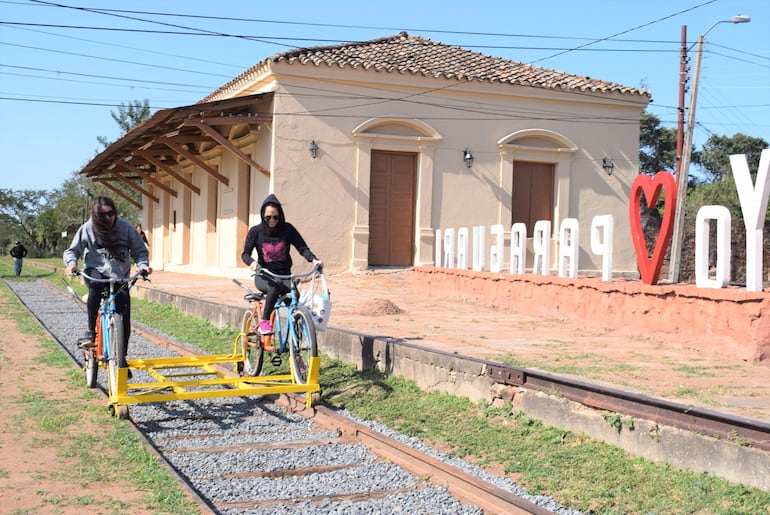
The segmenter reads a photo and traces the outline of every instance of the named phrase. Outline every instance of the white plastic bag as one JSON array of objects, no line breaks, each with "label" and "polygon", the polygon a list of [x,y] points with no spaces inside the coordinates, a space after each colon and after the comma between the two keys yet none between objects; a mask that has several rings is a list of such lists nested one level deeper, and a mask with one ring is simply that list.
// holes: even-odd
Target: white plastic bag
[{"label": "white plastic bag", "polygon": [[310,313],[317,331],[324,331],[327,327],[331,313],[332,305],[329,288],[324,274],[321,273],[314,276],[308,289],[303,291],[300,297],[300,301],[307,309]]}]

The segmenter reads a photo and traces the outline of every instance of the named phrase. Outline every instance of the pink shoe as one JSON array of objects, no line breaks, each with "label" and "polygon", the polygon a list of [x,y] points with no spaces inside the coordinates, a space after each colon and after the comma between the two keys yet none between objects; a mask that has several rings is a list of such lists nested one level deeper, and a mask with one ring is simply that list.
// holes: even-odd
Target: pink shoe
[{"label": "pink shoe", "polygon": [[273,333],[273,328],[271,323],[270,320],[262,320],[259,325],[258,330],[259,334],[263,334],[264,335]]}]

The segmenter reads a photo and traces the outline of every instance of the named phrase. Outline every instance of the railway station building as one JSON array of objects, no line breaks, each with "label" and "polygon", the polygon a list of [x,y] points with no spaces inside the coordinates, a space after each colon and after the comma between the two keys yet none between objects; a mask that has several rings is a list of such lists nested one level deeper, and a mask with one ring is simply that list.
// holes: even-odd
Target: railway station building
[{"label": "railway station building", "polygon": [[550,220],[554,247],[562,219],[577,218],[580,224],[580,270],[595,271],[602,265],[590,248],[590,225],[594,215],[614,215],[614,271],[637,271],[628,222],[629,189],[638,172],[640,114],[651,99],[643,89],[493,57],[403,32],[376,40],[291,50],[265,58],[195,104],[161,110],[100,153],[80,171],[123,197],[117,183],[126,184],[141,193],[141,202],[126,198],[142,209],[142,220],[150,241],[152,267],[171,271],[231,277],[246,276],[239,257],[248,228],[258,222],[261,203],[269,193],[276,193],[288,216],[330,272],[357,271],[375,267],[434,266],[435,230],[501,224],[509,231],[513,222],[525,222],[530,235],[536,220]]}]

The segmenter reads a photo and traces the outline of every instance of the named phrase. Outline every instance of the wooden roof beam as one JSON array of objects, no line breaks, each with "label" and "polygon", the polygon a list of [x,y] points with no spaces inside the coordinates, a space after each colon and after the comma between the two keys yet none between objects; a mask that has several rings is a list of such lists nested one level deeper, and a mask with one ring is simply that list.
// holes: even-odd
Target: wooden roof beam
[{"label": "wooden roof beam", "polygon": [[95,179],[95,182],[98,182],[110,190],[122,197],[130,203],[139,209],[142,209],[142,204],[131,197],[122,191],[105,180],[101,179]]},{"label": "wooden roof beam", "polygon": [[258,170],[269,178],[270,176],[270,171],[254,161],[247,155],[238,148],[230,141],[213,128],[197,120],[185,120],[184,124],[196,127],[209,136],[218,143],[228,150],[244,163]]},{"label": "wooden roof beam", "polygon": [[146,171],[139,169],[137,166],[133,165],[129,162],[122,165],[126,168],[136,173],[144,180],[156,185],[156,186],[165,191],[174,197],[178,197],[177,191],[168,186],[161,181],[152,177],[150,173]]},{"label": "wooden roof beam", "polygon": [[163,143],[177,153],[183,156],[201,168],[207,173],[214,177],[226,186],[229,186],[229,179],[225,176],[219,174],[218,170],[212,167],[206,163],[196,155],[183,148],[182,146],[170,141],[163,141]]},{"label": "wooden roof beam", "polygon": [[[128,179],[114,169],[112,169],[111,172],[114,176],[116,178],[130,187],[139,191],[155,202],[159,204],[159,198],[154,195],[149,191],[132,181]],[[121,166],[127,170],[133,173],[135,171],[128,168],[124,165],[117,164],[116,166]]]},{"label": "wooden roof beam", "polygon": [[149,151],[144,151],[140,152],[135,152],[135,154],[139,155],[159,170],[162,170],[178,181],[189,190],[197,195],[200,195],[200,189],[172,168],[150,154]]},{"label": "wooden roof beam", "polygon": [[216,125],[229,125],[244,124],[249,125],[264,122],[270,123],[273,119],[272,115],[253,115],[245,114],[233,115],[205,115],[197,119],[192,118],[188,119],[183,122],[184,125],[191,125],[187,122],[199,121],[211,126]]}]

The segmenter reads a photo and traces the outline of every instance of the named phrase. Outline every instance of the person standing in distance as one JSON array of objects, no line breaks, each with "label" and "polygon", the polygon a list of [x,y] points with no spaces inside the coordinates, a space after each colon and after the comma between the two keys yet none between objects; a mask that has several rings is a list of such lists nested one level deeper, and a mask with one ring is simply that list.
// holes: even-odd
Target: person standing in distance
[{"label": "person standing in distance", "polygon": [[142,224],[138,224],[134,227],[136,228],[136,232],[139,234],[143,241],[146,247],[149,248],[149,243],[146,235],[144,231],[143,232],[143,228]]},{"label": "person standing in distance", "polygon": [[28,253],[27,249],[22,245],[20,241],[16,241],[14,246],[10,251],[10,255],[12,256],[14,263],[15,275],[20,276],[22,268],[23,263],[23,259]]},{"label": "person standing in distance", "polygon": [[[291,275],[292,260],[290,256],[290,247],[294,246],[305,259],[315,265],[322,266],[322,261],[315,256],[295,227],[286,221],[282,206],[275,195],[271,194],[263,201],[260,212],[262,222],[250,228],[247,234],[241,259],[254,272],[259,267],[265,268],[274,274],[283,275]],[[260,334],[272,334],[273,328],[270,319],[276,301],[281,295],[290,291],[290,284],[286,281],[282,281],[257,274],[254,279],[256,288],[266,294],[263,311],[258,329]],[[257,260],[252,259],[253,250],[257,250]]]},{"label": "person standing in distance", "polygon": [[[64,251],[63,258],[66,274],[70,275],[76,270],[78,259],[82,258],[85,273],[92,277],[106,279],[113,278],[120,279],[130,276],[132,258],[137,266],[148,275],[152,273],[148,259],[148,251],[141,237],[130,223],[118,217],[114,202],[110,197],[99,196],[94,199],[91,210],[91,217],[77,231],[69,248]],[[108,283],[86,281],[89,291],[87,304],[88,324],[84,339],[80,341],[82,347],[93,347],[95,343],[95,326],[102,292],[109,289]],[[124,361],[118,365],[126,368],[125,358],[128,350],[128,340],[130,333],[130,299],[128,289],[124,288],[115,298],[116,312],[123,314],[124,333],[123,351]]]}]

